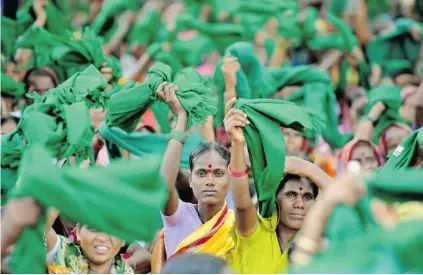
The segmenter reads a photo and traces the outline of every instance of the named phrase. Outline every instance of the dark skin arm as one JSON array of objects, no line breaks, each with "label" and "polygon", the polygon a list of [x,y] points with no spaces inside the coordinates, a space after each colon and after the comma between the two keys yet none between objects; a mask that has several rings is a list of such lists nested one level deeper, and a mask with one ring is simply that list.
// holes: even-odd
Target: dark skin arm
[{"label": "dark skin arm", "polygon": [[[164,155],[162,164],[161,171],[168,185],[169,193],[169,198],[163,211],[163,214],[167,216],[173,215],[177,210],[179,199],[175,185],[180,166],[180,161],[182,153],[183,144],[179,141],[170,138],[169,143]],[[169,84],[164,81],[157,89],[158,96],[169,105],[172,110],[177,114],[177,120],[174,130],[185,132],[186,130],[188,115],[186,111],[182,106],[176,96],[177,87],[173,84]]]},{"label": "dark skin arm", "polygon": [[[248,174],[240,177],[231,177],[232,196],[233,198],[235,208],[236,230],[243,236],[250,236],[254,231],[258,223],[258,219],[256,209],[250,197]],[[245,159],[244,150],[245,139],[242,130],[243,127],[249,124],[248,118],[246,117],[245,113],[240,110],[232,108],[237,98],[233,98],[227,103],[225,111],[226,115],[224,121],[225,129],[232,142],[230,166],[232,170],[236,172],[245,171],[247,167]]]}]

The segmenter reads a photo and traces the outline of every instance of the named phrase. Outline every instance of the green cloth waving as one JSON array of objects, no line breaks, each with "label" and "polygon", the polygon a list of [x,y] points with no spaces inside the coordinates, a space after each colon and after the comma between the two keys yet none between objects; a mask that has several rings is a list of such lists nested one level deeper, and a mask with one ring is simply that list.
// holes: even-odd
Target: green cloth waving
[{"label": "green cloth waving", "polygon": [[[16,190],[15,197],[21,197],[32,196],[45,208],[54,207],[63,215],[68,218],[124,240],[132,241],[137,240],[151,240],[161,225],[160,211],[167,200],[168,192],[159,173],[161,161],[159,157],[151,157],[147,159],[115,162],[106,167],[97,166],[88,168],[70,167],[64,167],[60,169],[51,165],[51,155],[38,144],[34,144],[25,152],[21,167],[21,181]],[[47,212],[43,211],[35,228],[30,226],[24,228],[13,251],[10,265],[12,273],[46,273],[45,260],[44,237],[45,223]]]},{"label": "green cloth waving", "polygon": [[401,93],[401,86],[380,85],[370,90],[368,95],[369,101],[367,107],[369,111],[377,102],[381,102],[385,104],[386,109],[381,115],[374,130],[374,135],[373,142],[378,145],[379,142],[379,138],[385,128],[394,122],[398,122],[406,124],[405,120],[402,117],[399,112],[399,110],[402,104]]},{"label": "green cloth waving", "polygon": [[17,82],[9,76],[3,73],[1,73],[1,92],[2,96],[6,96],[5,95],[18,99],[24,95],[25,93],[25,85],[22,83]]},{"label": "green cloth waving", "polygon": [[[49,32],[59,35],[63,34],[62,33],[73,29],[71,22],[73,15],[68,6],[66,2],[62,0],[59,1],[55,0],[48,0],[48,5],[44,9],[46,13],[47,17],[47,21],[45,27]],[[34,23],[36,19],[35,14],[33,10],[33,0],[31,0],[26,2],[25,7],[17,12],[17,21],[22,30],[26,30]]]},{"label": "green cloth waving", "polygon": [[21,30],[20,30],[18,22],[9,18],[5,16],[1,16],[1,45],[2,55],[7,59],[8,59],[14,55],[15,49],[15,44]]},{"label": "green cloth waving", "polygon": [[417,150],[423,150],[423,127],[415,131],[404,140],[402,142],[394,151],[390,156],[388,160],[382,169],[382,172],[386,172],[400,170],[409,168],[412,164],[413,156],[416,154]]},{"label": "green cloth waving", "polygon": [[[111,142],[121,148],[139,157],[148,157],[152,155],[163,155],[165,152],[169,142],[168,135],[166,134],[140,133],[138,132],[128,133],[118,128],[110,128],[103,124],[100,129],[100,133],[103,138]],[[191,153],[195,148],[204,143],[204,141],[197,135],[189,134],[186,142],[183,148],[181,159],[181,168],[189,169],[189,157]]]},{"label": "green cloth waving", "polygon": [[88,29],[84,29],[77,33],[68,33],[64,31],[62,35],[55,35],[38,26],[33,26],[25,32],[16,47],[32,49],[35,53],[35,62],[37,67],[48,66],[52,68],[58,75],[60,82],[64,81],[74,74],[83,70],[91,64],[99,70],[104,62],[108,63],[107,66],[113,68],[113,77],[112,81],[116,81],[122,76],[119,62],[115,58],[105,55],[102,50],[102,45],[103,41],[100,37],[96,36],[92,30]]},{"label": "green cloth waving", "polygon": [[330,147],[334,149],[343,147],[352,137],[352,134],[343,134],[338,131],[338,120],[336,112],[336,98],[330,78],[326,71],[310,66],[296,66],[298,67],[281,69],[279,68],[269,68],[267,73],[271,74],[276,90],[279,90],[284,87],[289,86],[302,86],[299,90],[288,96],[285,100],[292,101],[299,105],[308,107],[326,116],[327,125],[322,132],[323,137]]},{"label": "green cloth waving", "polygon": [[282,126],[292,128],[309,136],[314,135],[316,131],[320,131],[324,125],[324,121],[322,117],[311,109],[300,107],[290,102],[280,100],[268,99],[258,99],[252,100],[240,99],[235,102],[234,108],[239,109],[246,113],[251,124],[243,127],[243,130],[248,148],[254,180],[257,192],[259,204],[260,214],[265,217],[270,217],[276,208],[276,191],[283,177],[285,161],[285,144],[281,128]]},{"label": "green cloth waving", "polygon": [[203,77],[194,68],[186,68],[178,72],[175,76],[172,82],[171,78],[172,71],[170,67],[162,63],[156,63],[148,70],[148,78],[142,84],[131,89],[116,93],[110,98],[108,108],[107,124],[111,127],[117,126],[128,132],[133,131],[141,116],[149,107],[157,97],[156,90],[160,83],[164,81],[171,82],[177,85],[179,89],[176,94],[181,104],[187,111],[191,120],[201,123],[205,123],[208,116],[214,115],[216,112],[217,101],[209,87],[205,86]]},{"label": "green cloth waving", "polygon": [[[410,28],[414,25],[419,26],[422,34],[423,29],[423,24],[408,18],[400,18],[395,21],[395,27],[391,30],[377,36],[369,42],[366,49],[368,58],[369,58],[371,64],[376,64],[381,66],[383,71],[383,76],[391,76],[403,70],[408,70],[413,68],[419,56],[420,45],[420,41],[416,41],[410,34]],[[421,33],[420,40],[422,40],[423,36]]]},{"label": "green cloth waving", "polygon": [[77,102],[84,101],[90,107],[105,107],[106,103],[106,99],[104,95],[104,92],[107,87],[107,80],[92,64],[83,71],[77,73],[55,88],[48,90],[44,96],[39,96],[36,93],[29,97],[34,98],[36,103],[57,104],[71,104]]}]

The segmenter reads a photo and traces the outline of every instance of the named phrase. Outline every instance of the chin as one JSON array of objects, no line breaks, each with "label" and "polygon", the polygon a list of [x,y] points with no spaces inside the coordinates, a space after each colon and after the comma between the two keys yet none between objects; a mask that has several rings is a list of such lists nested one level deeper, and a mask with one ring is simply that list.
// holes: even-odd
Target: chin
[{"label": "chin", "polygon": [[205,204],[213,205],[218,204],[222,201],[221,200],[217,198],[212,196],[207,196],[209,197],[203,197],[201,200],[202,203]]},{"label": "chin", "polygon": [[291,221],[288,226],[289,226],[289,228],[297,230],[301,229],[301,228],[303,221]]},{"label": "chin", "polygon": [[91,257],[90,256],[90,261],[93,263],[97,265],[100,265],[106,263],[115,257],[111,256],[112,255],[96,255]]}]

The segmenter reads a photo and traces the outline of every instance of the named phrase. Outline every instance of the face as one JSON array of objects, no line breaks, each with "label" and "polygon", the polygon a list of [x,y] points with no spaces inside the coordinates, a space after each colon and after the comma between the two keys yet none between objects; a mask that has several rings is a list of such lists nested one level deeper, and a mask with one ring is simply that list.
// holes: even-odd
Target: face
[{"label": "face", "polygon": [[96,265],[108,264],[117,255],[121,247],[124,246],[124,241],[120,240],[116,238],[101,232],[96,231],[96,230],[84,225],[78,230],[79,234],[78,238],[80,241],[80,245],[85,256],[87,257],[88,261]]},{"label": "face", "polygon": [[7,134],[11,132],[16,129],[17,125],[16,121],[12,119],[7,119],[1,126],[1,134]]},{"label": "face", "polygon": [[314,202],[313,188],[310,183],[305,180],[288,180],[285,185],[279,192],[277,198],[278,203],[280,207],[279,211],[280,219],[282,224],[290,228],[299,230],[308,211]]},{"label": "face", "polygon": [[294,130],[289,128],[285,128],[284,130],[283,128],[283,133],[286,145],[286,148],[287,152],[292,153],[301,151],[304,141],[304,137],[298,132]]},{"label": "face", "polygon": [[404,129],[397,127],[391,127],[386,131],[385,136],[387,151],[388,155],[391,152],[408,136],[409,132]]},{"label": "face", "polygon": [[55,87],[54,83],[51,77],[42,75],[34,75],[29,78],[29,87],[28,91],[30,92],[35,91],[39,93],[40,95],[44,95],[46,92],[48,90]]},{"label": "face", "polygon": [[376,154],[374,150],[369,144],[365,143],[358,143],[354,148],[351,155],[351,161],[355,160],[359,162],[362,168],[366,171],[370,171],[375,169],[378,167],[378,163]]},{"label": "face", "polygon": [[229,175],[227,171],[228,162],[222,158],[220,154],[214,150],[207,152],[200,155],[195,159],[193,169],[190,176],[190,185],[193,190],[193,192],[199,203],[208,204],[219,204],[223,203],[227,194],[229,185]]}]

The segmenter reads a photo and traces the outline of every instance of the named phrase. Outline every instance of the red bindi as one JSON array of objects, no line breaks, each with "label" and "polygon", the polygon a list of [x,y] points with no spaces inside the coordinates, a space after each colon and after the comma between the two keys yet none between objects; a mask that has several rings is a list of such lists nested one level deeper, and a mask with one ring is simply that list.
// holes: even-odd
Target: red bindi
[{"label": "red bindi", "polygon": [[208,166],[209,169],[208,170],[209,173],[212,173],[213,169],[212,170],[212,166],[210,163]]}]

